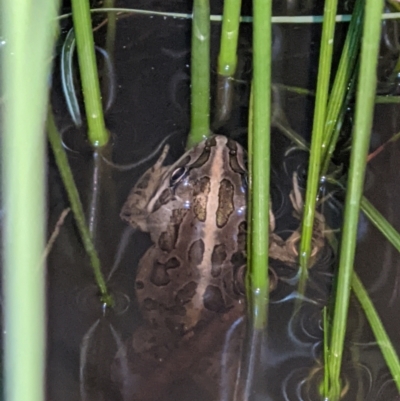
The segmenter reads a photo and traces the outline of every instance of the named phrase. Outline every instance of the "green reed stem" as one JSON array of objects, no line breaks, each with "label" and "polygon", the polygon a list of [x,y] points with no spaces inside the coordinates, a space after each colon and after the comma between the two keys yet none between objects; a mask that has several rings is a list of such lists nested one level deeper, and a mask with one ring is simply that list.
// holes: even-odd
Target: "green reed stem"
[{"label": "green reed stem", "polygon": [[87,121],[89,130],[88,135],[92,146],[103,146],[109,141],[109,134],[105,126],[101,98],[98,74],[96,62],[94,42],[93,37],[89,4],[89,0],[72,0],[72,13],[75,33],[82,86]]},{"label": "green reed stem", "polygon": [[372,125],[375,92],[376,88],[376,73],[381,27],[382,3],[371,0],[366,0],[361,53],[360,71],[355,110],[355,124],[353,134],[348,184],[344,215],[343,231],[339,264],[337,293],[336,294],[331,339],[329,368],[330,382],[330,400],[334,401],[339,398],[340,390],[340,374],[350,292],[350,287],[353,269],[356,241],[357,229],[367,155]]},{"label": "green reed stem", "polygon": [[377,312],[372,302],[369,297],[367,292],[357,274],[353,271],[351,282],[352,288],[365,313],[387,365],[392,375],[398,391],[400,392],[400,362],[396,351],[390,339],[385,330]]},{"label": "green reed stem", "polygon": [[[114,50],[116,30],[117,13],[111,11],[107,13],[107,26],[106,41],[105,48],[109,57],[113,60],[114,58]],[[103,5],[104,8],[112,9],[114,6],[115,0],[104,0]]]},{"label": "green reed stem", "polygon": [[5,380],[2,399],[10,401],[43,401],[45,397],[45,345],[46,333],[45,274],[44,255],[46,216],[45,166],[46,162],[45,139],[43,133],[53,47],[57,31],[56,20],[58,9],[58,1],[44,1],[13,0],[0,2],[1,34],[7,44],[2,48],[1,67],[1,92],[3,96],[1,115],[1,190],[2,206],[3,306],[4,320],[2,349],[4,353],[3,375]]},{"label": "green reed stem", "polygon": [[53,151],[56,162],[67,193],[76,223],[85,249],[90,259],[96,283],[99,288],[101,295],[101,300],[108,306],[113,306],[113,300],[107,289],[106,283],[102,274],[100,261],[95,248],[88,228],[80,199],[68,161],[65,151],[62,144],[60,135],[55,124],[53,113],[49,107],[47,119],[47,128],[48,138]]},{"label": "green reed stem", "polygon": [[324,396],[326,400],[329,389],[329,366],[328,362],[329,358],[329,334],[330,330],[328,316],[327,307],[325,306],[322,311],[323,327],[323,353],[324,369],[324,373],[323,382],[321,383],[322,387],[321,392]]},{"label": "green reed stem", "polygon": [[204,137],[209,135],[210,130],[209,126],[210,114],[210,11],[209,0],[194,0],[193,9],[192,32],[191,79],[191,129],[187,144],[188,148],[201,141]]},{"label": "green reed stem", "polygon": [[326,164],[326,159],[329,157],[328,150],[332,140],[339,117],[342,113],[345,100],[348,90],[347,90],[355,69],[358,57],[362,30],[362,21],[364,6],[364,0],[357,0],[355,4],[351,22],[348,29],[339,64],[332,89],[330,94],[327,108],[324,135],[322,146],[322,164]]},{"label": "green reed stem", "polygon": [[236,71],[237,63],[237,47],[240,23],[241,0],[225,0],[224,5],[221,36],[221,41],[220,52],[218,58],[218,75],[233,77]]},{"label": "green reed stem", "polygon": [[[252,265],[251,259],[252,255],[251,253],[252,245],[252,220],[251,216],[252,206],[252,193],[251,189],[253,185],[252,186],[253,172],[253,135],[254,129],[253,125],[254,119],[253,120],[254,110],[254,87],[253,82],[251,85],[249,103],[248,128],[248,146],[247,150],[248,154],[248,186],[249,190],[248,195],[248,201],[247,205],[248,211],[247,238],[246,248],[247,256],[247,267]],[[251,289],[251,279],[249,270],[248,268],[246,278],[246,283],[247,299],[252,299]]]},{"label": "green reed stem", "polygon": [[237,65],[237,48],[240,23],[241,0],[225,0],[224,5],[221,35],[221,39],[220,52],[218,58],[218,71],[216,89],[214,121],[212,127],[217,128],[223,126],[226,121],[231,117],[234,94],[234,77]]},{"label": "green reed stem", "polygon": [[314,116],[309,165],[308,170],[304,212],[302,222],[302,227],[300,247],[300,275],[299,290],[301,294],[304,291],[305,283],[308,276],[308,263],[310,254],[314,220],[319,182],[320,165],[326,117],[327,100],[328,98],[334,40],[335,20],[337,9],[337,0],[328,0],[325,2],[324,15],[324,20],[322,28],[322,34],[319,63]]},{"label": "green reed stem", "polygon": [[268,264],[269,232],[270,145],[271,87],[271,49],[272,37],[271,22],[272,0],[253,0],[253,7],[253,92],[253,121],[252,166],[251,191],[252,195],[251,208],[251,263],[250,272],[251,290],[253,299],[252,310],[253,325],[257,329],[262,329],[267,324],[267,308],[269,296]]}]

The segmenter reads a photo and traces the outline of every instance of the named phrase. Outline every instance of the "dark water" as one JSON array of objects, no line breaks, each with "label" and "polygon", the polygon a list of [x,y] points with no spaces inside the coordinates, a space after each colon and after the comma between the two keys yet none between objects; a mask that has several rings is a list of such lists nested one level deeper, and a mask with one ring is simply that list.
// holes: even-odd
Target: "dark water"
[{"label": "dark water", "polygon": [[[125,374],[123,350],[129,355],[132,333],[145,325],[135,298],[135,272],[140,259],[151,244],[148,234],[132,231],[119,218],[120,210],[130,190],[144,171],[154,163],[155,158],[140,166],[126,171],[101,163],[102,178],[96,210],[96,242],[105,276],[117,302],[115,309],[104,311],[98,298],[89,262],[81,244],[72,216],[68,216],[49,258],[48,273],[48,399],[57,401],[70,400],[142,400],[131,396],[136,378]],[[114,62],[113,86],[116,96],[106,115],[106,124],[112,135],[112,148],[106,157],[119,165],[127,165],[148,156],[168,134],[171,149],[166,162],[171,163],[183,154],[190,123],[190,21],[185,19],[128,15],[118,17]],[[251,400],[319,400],[318,386],[322,377],[322,347],[321,310],[328,303],[333,281],[335,258],[328,246],[310,273],[310,282],[302,308],[295,312],[296,291],[293,282],[297,270],[276,262],[270,262],[281,279],[271,296],[268,329],[259,339],[256,370],[252,377]],[[273,107],[278,119],[273,129],[272,146],[272,200],[277,223],[276,233],[286,238],[298,226],[288,198],[293,172],[298,172],[301,186],[305,187],[306,153],[295,150],[285,155],[292,146],[279,127],[282,123],[309,140],[312,127],[313,97],[286,91],[277,85],[273,95]],[[343,378],[349,389],[344,400],[394,400],[397,392],[357,300],[352,300],[345,358],[343,364]],[[398,322],[393,318],[399,306],[398,254],[361,215],[359,247],[357,251],[356,268],[366,286],[395,345],[400,342]],[[272,83],[315,90],[321,25],[276,24],[274,30]],[[74,127],[68,114],[60,85],[60,71],[56,65],[53,78],[53,106],[85,208],[89,210],[93,180],[93,157],[89,146],[82,139],[86,133]],[[397,194],[398,149],[395,142],[369,164],[366,181],[366,196],[398,229]],[[239,46],[239,70],[232,116],[218,132],[246,144],[249,86],[251,75],[251,25],[242,24]],[[154,386],[154,400],[209,400],[213,395],[181,368],[166,385],[161,379]],[[386,141],[400,127],[395,106],[377,105],[371,149]],[[49,151],[49,230],[69,203]],[[185,1],[149,1],[139,4],[134,0],[117,1],[117,6],[190,13],[192,3]],[[306,2],[275,2],[274,15],[321,13],[321,4]],[[324,209],[329,226],[339,228],[343,194],[337,193]],[[215,82],[220,25],[212,23],[212,78]],[[384,82],[394,50],[383,48],[385,54],[381,81],[384,91],[396,91],[396,83]],[[204,349],[201,344],[196,350],[181,353],[183,358],[196,358]],[[95,33],[99,46],[104,46],[104,28]],[[220,13],[220,1],[212,3],[212,13]],[[344,24],[337,28],[340,41],[346,28]],[[251,5],[246,1],[243,14],[250,15]],[[119,368],[115,368],[117,353],[120,359]],[[392,40],[393,29],[386,32]],[[158,377],[168,374],[161,369]],[[347,123],[350,128],[352,119],[350,114]]]}]

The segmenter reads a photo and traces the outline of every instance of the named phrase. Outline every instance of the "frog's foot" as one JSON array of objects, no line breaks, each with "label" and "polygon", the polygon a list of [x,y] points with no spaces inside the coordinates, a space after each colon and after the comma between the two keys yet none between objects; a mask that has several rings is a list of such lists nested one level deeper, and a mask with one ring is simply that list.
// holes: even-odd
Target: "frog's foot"
[{"label": "frog's foot", "polygon": [[275,233],[271,233],[269,243],[269,257],[273,259],[278,260],[286,264],[297,264],[298,253],[293,251],[291,246],[291,242],[285,241],[279,236]]},{"label": "frog's foot", "polygon": [[270,199],[269,206],[269,228],[270,232],[273,232],[275,230],[276,224],[275,217],[272,210],[272,203]]},{"label": "frog's foot", "polygon": [[[313,230],[311,254],[310,255],[311,262],[310,266],[312,266],[319,252],[325,245],[325,219],[323,215],[317,211],[315,211]],[[303,214],[304,203],[302,195],[299,188],[297,172],[293,172],[293,189],[289,196],[294,209],[294,216],[300,220]],[[300,237],[301,237],[300,233],[301,227],[299,227],[286,241],[289,253],[298,257],[298,252]]]},{"label": "frog's foot", "polygon": [[[301,236],[300,232],[300,228],[293,232],[293,233],[286,241],[286,245],[288,254],[297,262],[299,254],[299,244]],[[312,267],[320,250],[325,246],[325,241],[324,236],[317,236],[315,230],[312,239],[310,259],[311,261],[310,267]]]},{"label": "frog's foot", "polygon": [[[278,260],[286,264],[294,265],[298,263],[298,245],[300,238],[300,227],[297,230],[293,232],[289,238],[285,241],[271,230],[272,234],[270,234],[270,243],[269,254],[272,259]],[[296,171],[293,175],[293,189],[289,195],[294,211],[294,216],[299,219],[301,218],[304,204],[302,196],[299,188],[297,175]],[[315,254],[318,250],[313,251]]]},{"label": "frog's foot", "polygon": [[300,218],[301,214],[302,215],[304,204],[303,198],[299,188],[297,171],[296,173],[294,171],[292,180],[293,186],[293,190],[290,192],[289,197],[296,214],[296,217]]}]

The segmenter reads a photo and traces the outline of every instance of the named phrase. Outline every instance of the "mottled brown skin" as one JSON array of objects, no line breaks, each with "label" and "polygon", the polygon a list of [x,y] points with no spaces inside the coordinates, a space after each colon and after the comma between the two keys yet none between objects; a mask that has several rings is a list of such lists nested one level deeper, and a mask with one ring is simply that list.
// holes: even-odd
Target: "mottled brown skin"
[{"label": "mottled brown skin", "polygon": [[[192,361],[207,357],[218,361],[221,356],[221,349],[226,333],[233,321],[244,315],[244,277],[246,261],[246,205],[247,201],[246,184],[247,173],[244,162],[244,151],[238,143],[223,136],[212,136],[187,152],[172,166],[162,166],[168,151],[167,145],[154,166],[144,173],[132,190],[121,212],[121,217],[135,227],[150,234],[153,244],[140,260],[136,278],[136,294],[140,309],[147,322],[133,337],[131,352],[133,361],[142,361],[131,366],[131,371],[147,377],[142,386],[145,390],[137,400],[157,400],[157,398],[143,398],[145,394],[151,394],[150,388],[154,382],[162,387],[185,374],[196,375]],[[297,263],[297,251],[290,241],[285,242],[273,232],[275,219],[271,213],[270,256],[288,263]],[[219,376],[207,379],[211,388],[210,393],[217,393]],[[147,366],[151,375],[144,373],[143,366]]]},{"label": "mottled brown skin", "polygon": [[239,228],[246,223],[246,188],[244,187],[246,172],[243,160],[243,149],[235,142],[221,136],[215,136],[200,144],[185,154],[173,166],[163,167],[159,160],[154,167],[144,174],[145,181],[149,183],[148,175],[161,174],[153,180],[158,183],[157,188],[153,185],[145,189],[140,179],[123,208],[121,216],[133,226],[149,232],[154,244],[145,254],[139,264],[136,280],[136,293],[143,314],[150,324],[169,327],[173,332],[183,335],[193,329],[200,320],[206,320],[217,314],[225,313],[236,304],[243,302],[243,295],[236,290],[244,286],[235,284],[237,278],[233,275],[241,268],[235,264],[245,260],[245,241],[238,241]]}]

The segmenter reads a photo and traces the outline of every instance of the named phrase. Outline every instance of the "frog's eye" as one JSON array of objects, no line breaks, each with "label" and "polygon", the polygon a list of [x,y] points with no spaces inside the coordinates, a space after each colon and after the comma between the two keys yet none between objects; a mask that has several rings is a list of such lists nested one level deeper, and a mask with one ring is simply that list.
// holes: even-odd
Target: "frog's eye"
[{"label": "frog's eye", "polygon": [[182,166],[177,168],[173,171],[173,172],[170,179],[170,185],[171,187],[176,185],[177,183],[183,179],[187,172],[187,171],[186,167]]}]

